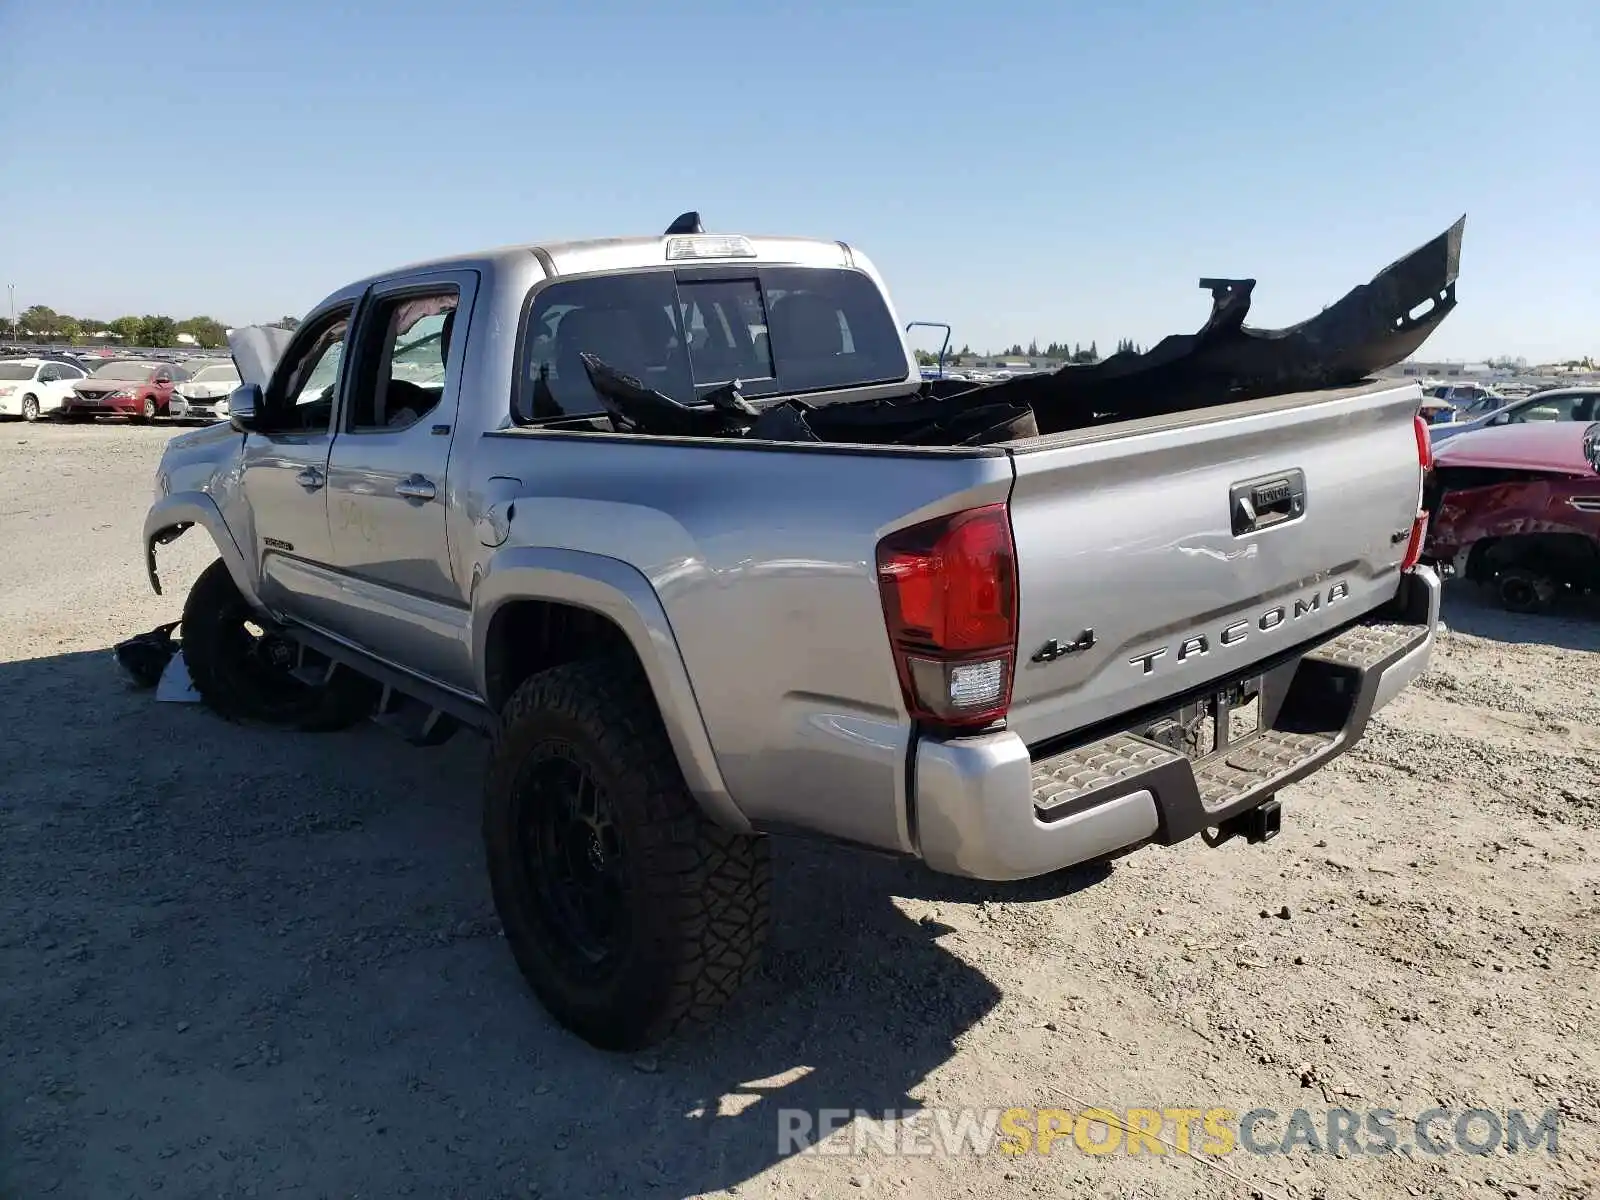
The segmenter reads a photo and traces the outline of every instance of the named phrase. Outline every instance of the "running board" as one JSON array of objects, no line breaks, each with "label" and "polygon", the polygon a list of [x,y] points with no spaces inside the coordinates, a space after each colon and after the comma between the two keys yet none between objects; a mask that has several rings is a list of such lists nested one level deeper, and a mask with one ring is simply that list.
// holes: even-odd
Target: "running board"
[{"label": "running board", "polygon": [[375,723],[397,734],[414,746],[437,746],[447,741],[463,726],[460,721],[440,709],[431,707],[422,701],[400,693],[386,685],[373,718]]},{"label": "running board", "polygon": [[[327,667],[303,666],[295,673],[307,682],[323,682],[342,666],[382,685],[383,693],[373,720],[398,734],[414,745],[439,745],[462,727],[489,733],[495,724],[493,714],[479,702],[438,684],[408,674],[334,638],[300,625],[287,625],[283,633],[331,661]],[[317,678],[304,678],[302,671]]]}]

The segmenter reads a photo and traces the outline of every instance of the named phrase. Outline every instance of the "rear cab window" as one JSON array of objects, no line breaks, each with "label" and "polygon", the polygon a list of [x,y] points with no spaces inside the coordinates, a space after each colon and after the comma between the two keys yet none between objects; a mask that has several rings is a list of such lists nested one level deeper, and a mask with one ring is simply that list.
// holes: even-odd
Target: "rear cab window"
[{"label": "rear cab window", "polygon": [[709,390],[738,379],[744,396],[754,400],[898,382],[909,378],[911,368],[893,319],[876,285],[866,275],[850,269],[744,265],[650,270],[553,282],[537,292],[525,320],[512,409],[517,424],[601,415],[605,410],[588,379],[580,355],[587,352],[682,404],[696,404]]}]

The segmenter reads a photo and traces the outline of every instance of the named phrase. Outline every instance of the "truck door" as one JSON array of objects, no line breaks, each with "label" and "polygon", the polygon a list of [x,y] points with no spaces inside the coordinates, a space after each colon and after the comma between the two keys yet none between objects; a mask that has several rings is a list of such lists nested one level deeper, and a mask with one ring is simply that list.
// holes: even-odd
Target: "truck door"
[{"label": "truck door", "polygon": [[242,483],[250,526],[248,552],[253,554],[264,601],[274,607],[289,596],[296,614],[315,621],[326,611],[325,599],[306,586],[307,580],[327,565],[331,556],[325,489],[335,407],[344,374],[344,348],[355,306],[354,300],[310,317],[287,347],[263,393],[260,414],[245,441],[242,456]]},{"label": "truck door", "polygon": [[412,275],[373,287],[353,343],[350,377],[328,466],[328,510],[333,566],[339,574],[342,602],[332,632],[381,657],[398,659],[444,683],[470,690],[472,681],[464,591],[453,570],[446,529],[446,475],[458,412],[462,361],[477,275],[469,270]]}]

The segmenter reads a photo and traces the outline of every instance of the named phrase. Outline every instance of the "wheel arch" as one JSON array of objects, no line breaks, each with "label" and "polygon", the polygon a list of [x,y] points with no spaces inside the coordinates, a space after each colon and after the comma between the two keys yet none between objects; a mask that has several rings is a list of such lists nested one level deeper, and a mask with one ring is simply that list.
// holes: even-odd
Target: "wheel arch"
[{"label": "wheel arch", "polygon": [[239,590],[253,606],[260,607],[259,598],[248,562],[211,497],[202,492],[180,492],[163,498],[151,506],[144,523],[144,540],[147,574],[153,590],[158,596],[162,590],[156,563],[156,547],[174,541],[194,526],[200,526],[211,538]]},{"label": "wheel arch", "polygon": [[648,579],[632,565],[612,557],[556,548],[511,548],[498,551],[474,579],[471,634],[476,690],[495,713],[532,672],[595,653],[613,651],[631,654],[648,684],[687,785],[710,820],[727,829],[748,833],[751,826],[727,791],[689,674],[663,605]]}]

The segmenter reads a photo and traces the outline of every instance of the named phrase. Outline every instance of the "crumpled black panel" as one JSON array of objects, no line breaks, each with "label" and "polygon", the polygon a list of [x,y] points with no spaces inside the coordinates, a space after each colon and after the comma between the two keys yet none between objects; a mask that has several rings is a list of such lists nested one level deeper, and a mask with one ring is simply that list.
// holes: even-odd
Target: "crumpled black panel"
[{"label": "crumpled black panel", "polygon": [[1069,365],[1051,374],[1027,376],[973,388],[952,398],[969,402],[1001,400],[1032,406],[1044,433],[1292,392],[1353,385],[1413,354],[1456,306],[1456,285],[1465,215],[1442,234],[1387,267],[1316,316],[1284,329],[1254,329],[1246,325],[1255,279],[1201,279],[1213,296],[1212,313],[1196,334],[1168,336],[1145,354],[1120,353],[1094,364]]}]

